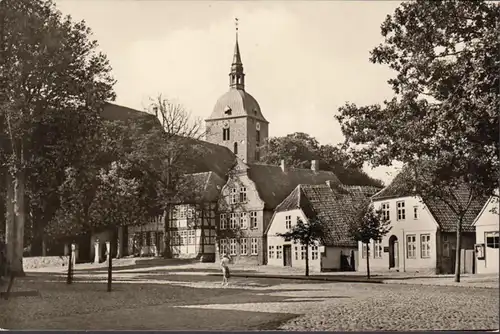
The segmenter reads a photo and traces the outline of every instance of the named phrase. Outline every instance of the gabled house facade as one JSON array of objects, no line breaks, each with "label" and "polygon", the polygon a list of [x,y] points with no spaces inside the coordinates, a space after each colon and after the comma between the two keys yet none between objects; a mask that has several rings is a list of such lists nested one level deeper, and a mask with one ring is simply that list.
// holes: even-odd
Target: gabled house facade
[{"label": "gabled house facade", "polygon": [[495,196],[491,196],[475,220],[473,224],[476,230],[476,242],[475,249],[477,274],[489,273],[499,273],[499,239],[500,235],[499,220],[499,198]]},{"label": "gabled house facade", "polygon": [[[380,241],[372,241],[367,252],[366,245],[359,243],[359,270],[366,271],[366,256],[370,256],[370,269],[377,271],[393,271],[444,274],[454,273],[456,253],[456,226],[458,217],[443,200],[428,199],[415,196],[405,180],[408,176],[404,170],[396,176],[391,184],[372,197],[374,208],[382,210],[385,217],[390,220],[391,231]],[[462,261],[461,268],[464,273],[474,273],[474,265],[473,252],[475,240],[475,230],[472,224],[484,204],[484,200],[478,199],[471,203],[463,222],[461,246],[462,252]],[[457,191],[454,196],[467,201],[468,191]]]},{"label": "gabled house facade", "polygon": [[230,174],[229,178],[222,191],[219,202],[219,211],[220,221],[218,235],[218,258],[222,254],[226,253],[232,257],[234,262],[262,265],[267,262],[267,240],[265,236],[265,232],[270,222],[276,208],[290,193],[298,184],[324,184],[327,180],[339,185],[340,183],[334,173],[327,171],[319,171],[318,161],[313,161],[311,169],[287,168],[283,161],[280,167],[258,163],[250,163],[246,164],[241,161]]},{"label": "gabled house facade", "polygon": [[[357,243],[350,234],[350,227],[357,211],[362,205],[368,205],[370,197],[381,189],[368,186],[345,186],[328,181],[319,185],[300,184],[278,205],[266,231],[266,235],[268,248],[267,253],[267,264],[274,266],[287,266],[304,268],[306,264],[305,257],[309,254],[309,267],[311,272],[330,271],[354,271],[357,267],[357,254],[358,250]],[[320,221],[323,226],[325,233],[324,238],[309,246],[308,253],[305,245],[277,236],[293,229],[299,219],[307,223],[315,219]]]}]

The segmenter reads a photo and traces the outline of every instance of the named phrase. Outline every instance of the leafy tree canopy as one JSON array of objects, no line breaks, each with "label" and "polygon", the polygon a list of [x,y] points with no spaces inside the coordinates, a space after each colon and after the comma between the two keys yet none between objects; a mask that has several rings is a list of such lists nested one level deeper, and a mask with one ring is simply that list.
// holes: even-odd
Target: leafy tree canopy
[{"label": "leafy tree canopy", "polygon": [[268,142],[266,155],[263,157],[263,161],[270,164],[279,165],[283,159],[287,166],[298,168],[310,168],[311,160],[320,160],[320,169],[334,172],[342,183],[350,185],[363,185],[382,186],[382,182],[371,178],[364,172],[361,169],[362,164],[356,163],[338,146],[326,145],[322,145],[313,137],[304,133],[297,132],[283,137],[276,137],[270,138]]}]

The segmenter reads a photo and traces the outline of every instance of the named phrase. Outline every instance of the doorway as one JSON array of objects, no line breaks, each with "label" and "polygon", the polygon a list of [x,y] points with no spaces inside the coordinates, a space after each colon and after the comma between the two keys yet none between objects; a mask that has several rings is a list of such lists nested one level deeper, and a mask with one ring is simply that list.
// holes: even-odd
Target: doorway
[{"label": "doorway", "polygon": [[284,255],[284,259],[283,257],[284,262],[284,266],[292,266],[292,250],[291,245],[284,245],[283,247]]},{"label": "doorway", "polygon": [[399,268],[399,247],[398,238],[394,235],[392,235],[389,239],[389,269],[394,268]]}]

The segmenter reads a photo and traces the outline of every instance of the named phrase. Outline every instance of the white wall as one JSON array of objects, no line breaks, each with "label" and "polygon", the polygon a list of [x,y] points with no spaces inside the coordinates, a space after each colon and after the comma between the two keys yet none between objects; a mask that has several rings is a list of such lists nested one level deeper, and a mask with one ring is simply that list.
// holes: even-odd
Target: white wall
[{"label": "white wall", "polygon": [[[419,197],[403,197],[392,199],[382,200],[374,202],[375,209],[381,208],[383,203],[389,203],[389,217],[392,227],[388,234],[382,240],[382,253],[380,258],[375,258],[375,254],[373,242],[370,247],[370,269],[375,270],[389,270],[389,253],[384,251],[383,247],[389,247],[389,240],[392,235],[396,236],[398,241],[399,247],[398,255],[399,263],[399,271],[435,270],[436,266],[436,234],[438,225],[434,218]],[[430,257],[424,259],[421,255],[421,235],[430,233],[431,245]],[[407,253],[407,235],[415,235],[416,239],[415,258],[408,258]],[[366,271],[366,258],[363,258],[363,252],[362,243],[358,244],[358,271]],[[405,219],[397,220],[397,202],[404,201],[405,205]],[[414,207],[417,207],[417,219],[414,218]]]},{"label": "white wall", "polygon": [[[499,273],[499,248],[495,248],[487,247],[485,237],[485,232],[499,232],[499,206],[498,199],[492,197],[488,202],[484,209],[478,217],[475,225],[476,227],[476,244],[484,244],[484,260],[477,259],[476,271],[478,274],[485,273]],[[495,212],[491,212],[492,208],[496,210]]]},{"label": "white wall", "polygon": [[[295,245],[293,241],[285,241],[284,238],[277,236],[278,233],[285,233],[289,231],[286,227],[285,220],[286,222],[286,216],[291,216],[291,230],[296,224],[298,216],[302,221],[307,222],[307,219],[300,208],[294,210],[280,212],[276,212],[270,223],[271,225],[267,234],[267,264],[271,266],[277,266],[284,267],[284,262],[283,255],[281,258],[277,258],[276,253],[277,246],[291,245],[292,255],[291,263],[294,268],[305,268],[306,259],[302,259],[302,245],[298,241]],[[312,261],[312,247],[309,247],[309,268],[311,272],[317,272],[321,271],[321,255],[318,251],[318,259]],[[274,247],[274,256],[270,258],[269,247]]]},{"label": "white wall", "polygon": [[[323,269],[330,270],[341,270],[341,251],[345,255],[350,256],[352,250],[356,253],[354,254],[355,258],[355,261],[357,261],[357,251],[358,251],[356,247],[326,247],[325,252],[321,259],[321,265]],[[357,268],[357,263],[356,266]]]}]

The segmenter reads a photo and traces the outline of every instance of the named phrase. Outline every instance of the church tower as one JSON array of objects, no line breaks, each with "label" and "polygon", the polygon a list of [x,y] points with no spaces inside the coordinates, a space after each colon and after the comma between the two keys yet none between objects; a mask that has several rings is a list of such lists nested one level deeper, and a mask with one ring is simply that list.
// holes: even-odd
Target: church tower
[{"label": "church tower", "polygon": [[206,140],[212,143],[227,147],[237,156],[246,163],[251,163],[259,161],[264,153],[264,146],[268,136],[268,129],[269,123],[264,117],[257,102],[250,94],[245,91],[245,75],[241,58],[238,40],[238,21],[236,18],[236,38],[231,69],[229,76],[229,91],[222,95],[217,101],[210,117],[205,120],[207,133]]}]

